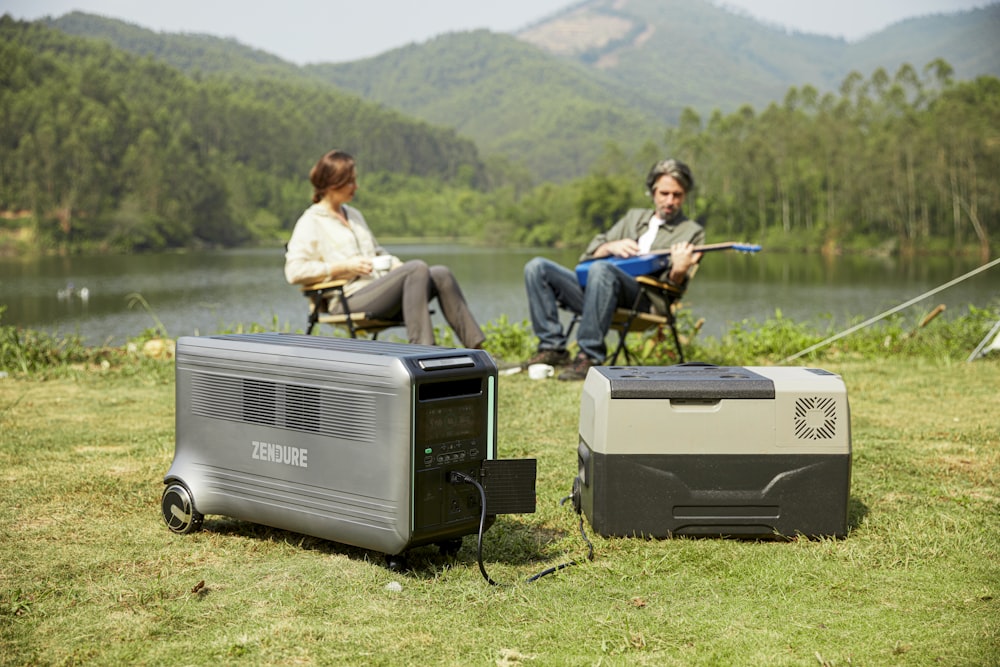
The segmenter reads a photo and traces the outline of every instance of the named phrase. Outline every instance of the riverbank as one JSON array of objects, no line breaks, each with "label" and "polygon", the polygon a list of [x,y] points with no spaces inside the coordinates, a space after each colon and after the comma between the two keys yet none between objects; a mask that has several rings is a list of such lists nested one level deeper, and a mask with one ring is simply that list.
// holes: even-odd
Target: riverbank
[{"label": "riverbank", "polygon": [[[846,360],[897,358],[961,361],[967,359],[998,321],[998,309],[975,308],[950,318],[938,317],[945,309],[940,305],[923,315],[924,310],[905,314],[897,313],[864,326],[864,322],[840,331],[822,330],[809,323],[785,317],[780,312],[761,320],[735,321],[721,336],[706,335],[702,319],[684,308],[677,315],[677,326],[687,359],[723,365],[756,365],[783,364],[792,359],[811,364]],[[155,326],[137,332],[123,344],[90,345],[77,335],[56,336],[7,324],[4,318],[4,306],[0,305],[0,371],[10,374],[59,374],[67,368],[126,368],[147,357],[169,359],[173,339],[166,334],[155,313],[148,314]],[[487,337],[485,347],[497,360],[511,362],[528,358],[535,352],[537,341],[527,321],[513,321],[504,316],[482,323]],[[676,351],[667,334],[655,331],[632,335],[629,345],[639,365],[669,365],[677,362]],[[276,319],[269,323],[245,323],[218,330],[214,333],[301,332],[301,328],[282,323]],[[445,326],[437,329],[439,344],[455,346],[453,333]],[[382,339],[403,342],[400,330],[389,330]],[[320,334],[344,336],[342,331],[323,329]],[[610,334],[609,341],[614,342],[615,334]]]},{"label": "riverbank", "polygon": [[[919,245],[903,242],[895,237],[877,237],[862,235],[835,239],[812,233],[771,231],[753,239],[727,239],[739,242],[756,243],[765,247],[769,253],[791,253],[833,257],[848,255],[871,257],[934,257],[977,258],[983,263],[1000,254],[1000,244],[994,243],[989,247],[973,241],[958,244],[952,239],[929,239]],[[35,221],[31,211],[0,211],[0,257],[22,257],[112,255],[121,254],[121,250],[104,243],[49,246],[42,244],[35,233]],[[434,236],[406,236],[378,235],[379,242],[385,247],[400,246],[432,246],[445,245],[474,248],[495,247],[514,249],[525,247],[511,244],[497,244],[496,240],[474,237]],[[189,246],[131,253],[138,255],[169,252],[183,253],[225,248],[200,243]],[[248,243],[231,249],[246,249],[282,247],[287,240],[287,234],[271,239]],[[561,244],[548,250],[564,250]],[[712,237],[712,243],[725,240]]]}]

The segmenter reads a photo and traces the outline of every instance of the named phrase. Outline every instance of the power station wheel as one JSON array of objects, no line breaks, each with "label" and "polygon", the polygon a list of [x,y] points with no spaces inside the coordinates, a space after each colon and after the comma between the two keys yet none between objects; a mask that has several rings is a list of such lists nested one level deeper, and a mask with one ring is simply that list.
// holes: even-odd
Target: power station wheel
[{"label": "power station wheel", "polygon": [[168,528],[175,533],[184,534],[195,532],[201,529],[204,517],[194,507],[193,499],[188,489],[181,483],[173,482],[165,488],[161,501],[161,511]]}]

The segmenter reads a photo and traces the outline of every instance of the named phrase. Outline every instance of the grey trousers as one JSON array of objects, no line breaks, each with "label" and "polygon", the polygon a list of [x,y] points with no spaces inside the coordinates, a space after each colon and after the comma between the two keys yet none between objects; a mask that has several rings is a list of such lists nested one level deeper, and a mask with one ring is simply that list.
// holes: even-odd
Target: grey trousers
[{"label": "grey trousers", "polygon": [[[431,321],[429,302],[436,297],[443,315],[465,348],[479,348],[485,340],[485,336],[470,311],[457,281],[449,268],[442,265],[428,266],[423,260],[410,260],[347,297],[351,310],[368,312],[380,317],[395,318],[402,314],[410,343],[429,345],[435,344],[433,326]],[[333,303],[331,310],[334,314],[340,312],[339,304]]]}]

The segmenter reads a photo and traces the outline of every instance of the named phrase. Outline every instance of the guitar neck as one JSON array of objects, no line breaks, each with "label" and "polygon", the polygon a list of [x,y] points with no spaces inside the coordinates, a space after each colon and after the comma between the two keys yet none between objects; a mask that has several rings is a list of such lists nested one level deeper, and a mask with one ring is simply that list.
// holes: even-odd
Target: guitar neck
[{"label": "guitar neck", "polygon": [[[665,258],[671,254],[670,249],[666,249],[642,254],[626,258],[620,258],[612,256],[588,259],[579,263],[576,268],[576,273],[579,284],[586,288],[587,276],[592,262],[599,261],[609,262],[631,276],[647,275],[663,270],[669,266],[669,261]],[[746,252],[756,252],[760,250],[761,246],[735,242],[723,242],[693,247],[694,252],[699,253],[731,249]]]},{"label": "guitar neck", "polygon": [[[731,249],[742,244],[735,242],[722,242],[694,247],[692,252],[701,253],[714,251]],[[655,255],[667,255],[671,254],[670,249],[664,249],[662,250],[651,251],[647,253],[642,254]]]}]

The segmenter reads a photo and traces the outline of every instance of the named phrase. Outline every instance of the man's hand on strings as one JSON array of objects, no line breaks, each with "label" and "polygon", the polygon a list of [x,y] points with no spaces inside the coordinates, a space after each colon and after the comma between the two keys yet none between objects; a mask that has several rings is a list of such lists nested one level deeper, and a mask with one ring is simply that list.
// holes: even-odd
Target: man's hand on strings
[{"label": "man's hand on strings", "polygon": [[607,242],[601,245],[594,254],[595,258],[611,256],[622,258],[627,258],[635,256],[639,253],[639,246],[635,239],[628,238]]},{"label": "man's hand on strings", "polygon": [[679,283],[683,281],[691,267],[700,260],[702,253],[698,253],[694,252],[694,245],[689,242],[679,242],[672,245],[670,249],[671,268],[670,273],[670,279],[675,282]]}]

